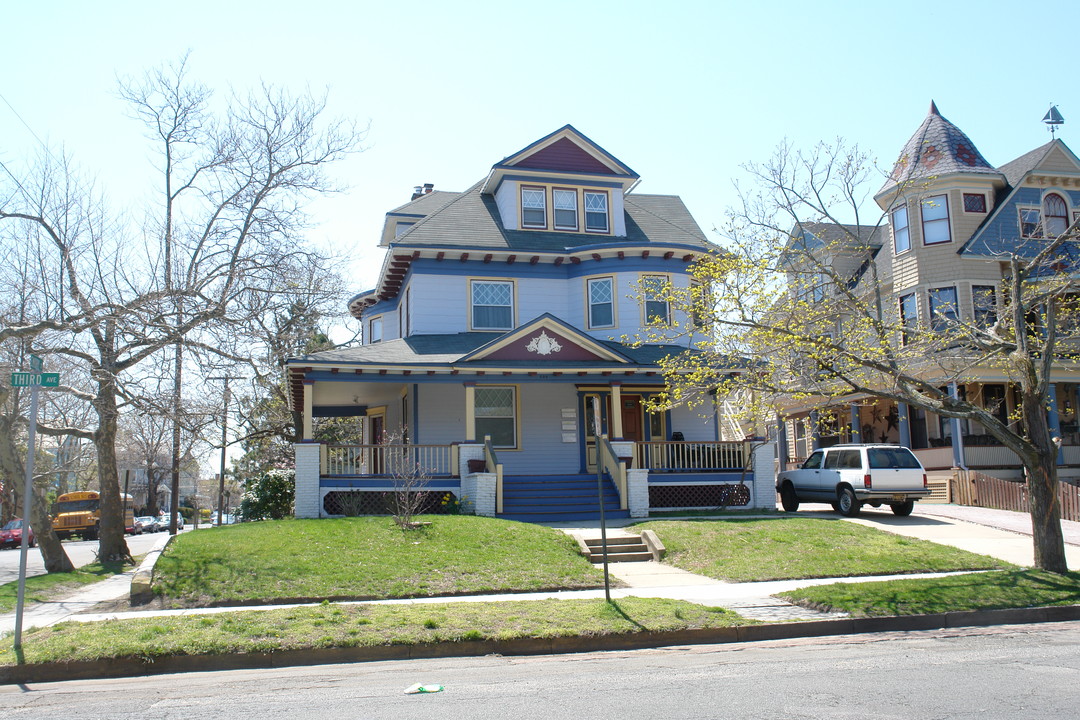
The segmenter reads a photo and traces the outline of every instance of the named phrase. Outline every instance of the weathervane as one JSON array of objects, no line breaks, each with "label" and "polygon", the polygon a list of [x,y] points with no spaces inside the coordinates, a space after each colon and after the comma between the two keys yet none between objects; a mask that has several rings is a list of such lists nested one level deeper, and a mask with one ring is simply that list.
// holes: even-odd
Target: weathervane
[{"label": "weathervane", "polygon": [[1064,123],[1064,119],[1058,110],[1056,105],[1052,105],[1042,120],[1048,127],[1053,139],[1055,135],[1056,128]]}]

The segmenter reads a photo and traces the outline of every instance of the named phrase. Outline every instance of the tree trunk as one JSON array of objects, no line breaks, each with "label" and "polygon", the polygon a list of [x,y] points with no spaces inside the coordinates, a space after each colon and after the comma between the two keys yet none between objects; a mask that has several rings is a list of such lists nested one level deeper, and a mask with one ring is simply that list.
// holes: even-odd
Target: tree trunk
[{"label": "tree trunk", "polygon": [[115,444],[118,422],[118,410],[116,406],[116,380],[110,372],[99,370],[98,392],[93,404],[98,416],[98,426],[94,434],[94,441],[97,454],[101,517],[99,532],[99,561],[104,562],[133,562],[125,538],[123,505],[121,501]]},{"label": "tree trunk", "polygon": [[1025,426],[1029,439],[1037,450],[1032,456],[1023,458],[1029,492],[1029,507],[1032,525],[1035,567],[1060,574],[1068,571],[1060,519],[1059,484],[1057,472],[1057,459],[1058,449],[1051,437],[1046,415],[1046,409],[1039,395],[1023,391],[1021,399]]}]

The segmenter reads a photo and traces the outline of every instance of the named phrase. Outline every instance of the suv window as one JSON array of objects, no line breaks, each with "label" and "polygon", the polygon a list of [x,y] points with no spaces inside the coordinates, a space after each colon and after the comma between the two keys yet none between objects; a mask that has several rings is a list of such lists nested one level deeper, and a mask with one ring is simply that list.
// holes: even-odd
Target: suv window
[{"label": "suv window", "polygon": [[869,468],[912,469],[921,468],[918,459],[906,448],[872,448],[868,450]]},{"label": "suv window", "polygon": [[819,469],[821,466],[822,458],[824,453],[821,451],[816,451],[808,457],[802,466],[802,469]]}]

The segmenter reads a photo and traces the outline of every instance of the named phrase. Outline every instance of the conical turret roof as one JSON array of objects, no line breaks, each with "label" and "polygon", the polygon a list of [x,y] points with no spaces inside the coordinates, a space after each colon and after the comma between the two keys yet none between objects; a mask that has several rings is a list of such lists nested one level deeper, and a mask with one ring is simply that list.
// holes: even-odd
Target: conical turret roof
[{"label": "conical turret roof", "polygon": [[1001,175],[980,153],[966,134],[940,114],[935,103],[931,102],[929,113],[918,129],[905,145],[898,158],[888,179],[877,195],[894,188],[897,184],[955,173],[979,173]]}]

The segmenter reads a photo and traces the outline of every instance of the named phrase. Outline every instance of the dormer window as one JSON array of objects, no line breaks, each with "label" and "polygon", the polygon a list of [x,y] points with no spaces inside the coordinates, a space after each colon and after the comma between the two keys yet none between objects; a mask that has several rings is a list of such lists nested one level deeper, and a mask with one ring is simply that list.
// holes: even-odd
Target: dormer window
[{"label": "dormer window", "polygon": [[576,231],[578,227],[577,198],[577,191],[572,189],[561,189],[555,188],[553,192],[554,226],[556,230],[567,230]]},{"label": "dormer window", "polygon": [[522,227],[529,228],[546,228],[546,193],[543,187],[522,187],[521,192],[522,220]]},{"label": "dormer window", "polygon": [[584,195],[585,205],[585,228],[587,232],[608,232],[609,225],[608,218],[608,197],[606,192],[598,192],[586,191]]}]

